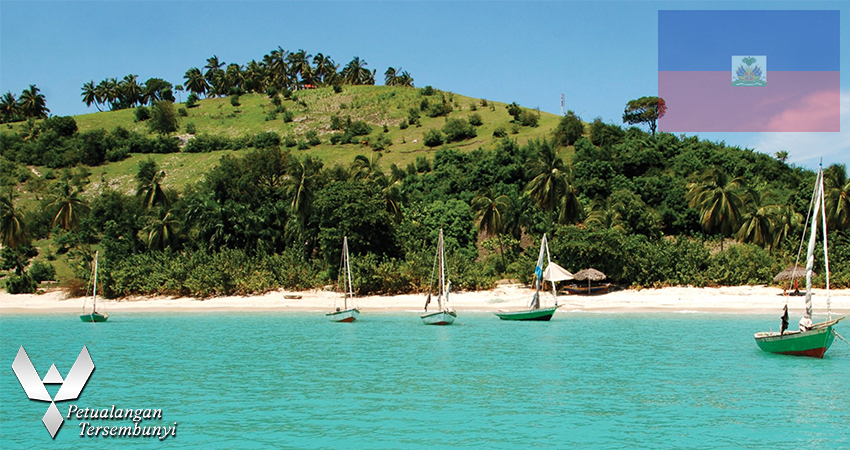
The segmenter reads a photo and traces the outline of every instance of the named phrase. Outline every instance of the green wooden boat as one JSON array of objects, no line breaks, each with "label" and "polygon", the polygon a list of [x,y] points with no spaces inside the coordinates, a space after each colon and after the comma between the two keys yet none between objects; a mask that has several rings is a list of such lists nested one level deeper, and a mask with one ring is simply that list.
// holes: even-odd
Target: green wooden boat
[{"label": "green wooden boat", "polygon": [[93,293],[92,297],[93,303],[91,311],[86,312],[86,302],[84,301],[83,310],[84,312],[79,316],[82,322],[94,323],[105,322],[109,316],[105,313],[99,313],[96,308],[97,286],[98,251],[96,252],[94,261],[93,274]]},{"label": "green wooden boat", "polygon": [[552,307],[546,308],[512,311],[501,310],[494,313],[501,319],[506,320],[533,321],[549,321],[559,307],[564,305],[558,305]]},{"label": "green wooden boat", "polygon": [[845,317],[841,317],[833,320],[814,325],[811,330],[803,332],[793,331],[783,333],[777,332],[763,332],[755,334],[755,339],[759,347],[763,350],[771,353],[822,358],[834,341],[836,335],[832,327]]},{"label": "green wooden boat", "polygon": [[[823,170],[821,165],[818,173],[809,210],[811,223],[806,262],[806,279],[805,310],[799,326],[799,331],[785,331],[788,324],[788,310],[787,299],[782,318],[782,323],[779,332],[763,332],[755,333],[754,337],[759,348],[765,351],[777,354],[805,356],[822,358],[834,341],[836,335],[833,326],[845,317],[832,319],[829,296],[829,263],[827,241],[826,215],[824,210],[821,215],[821,208],[825,209],[824,202],[824,191]],[[817,240],[818,220],[819,214],[822,218],[823,236],[823,248],[826,289],[827,321],[813,325],[811,319],[813,314],[812,295],[812,281],[815,250]],[[795,264],[792,274],[796,274],[798,264]],[[795,282],[795,275],[792,275],[791,284]],[[799,263],[799,253],[796,261]]]},{"label": "green wooden boat", "polygon": [[[536,290],[529,305],[529,309],[514,311],[500,310],[494,313],[502,320],[523,321],[549,321],[560,306],[564,305],[558,305],[557,293],[555,286],[555,281],[567,280],[573,279],[573,275],[563,268],[552,262],[549,252],[547,238],[545,233],[541,240],[541,247],[537,265],[535,269],[535,284]],[[540,291],[544,281],[551,281],[552,293],[555,305],[551,307],[541,308],[540,297]],[[544,262],[548,262],[545,272],[543,269]]]}]

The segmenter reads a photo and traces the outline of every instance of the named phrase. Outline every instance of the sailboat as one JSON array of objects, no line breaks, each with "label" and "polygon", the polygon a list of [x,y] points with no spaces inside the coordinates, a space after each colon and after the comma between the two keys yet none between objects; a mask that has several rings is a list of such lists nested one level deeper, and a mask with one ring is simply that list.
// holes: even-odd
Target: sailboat
[{"label": "sailboat", "polygon": [[[760,349],[768,352],[780,354],[806,356],[821,358],[833,343],[836,336],[833,326],[845,317],[833,319],[830,307],[829,294],[829,268],[825,205],[824,201],[823,170],[820,166],[809,211],[811,215],[811,226],[807,251],[806,270],[806,276],[805,311],[799,331],[784,331],[787,324],[787,299],[786,303],[782,329],[778,332],[760,332],[753,335]],[[812,325],[812,276],[816,243],[819,212],[823,228],[823,248],[826,277],[826,287],[827,321]],[[802,241],[799,249],[802,250]]]},{"label": "sailboat", "polygon": [[94,261],[93,274],[92,308],[90,312],[87,312],[85,307],[86,303],[84,300],[83,309],[83,313],[79,317],[84,322],[105,322],[109,317],[107,313],[100,314],[97,310],[96,304],[97,292],[98,257],[98,252],[96,252]]},{"label": "sailboat", "polygon": [[[438,306],[437,311],[433,312],[428,312],[428,306],[431,301],[431,292],[429,286],[429,291],[425,306],[425,311],[421,316],[423,323],[427,325],[449,325],[453,323],[457,316],[457,312],[449,307],[449,294],[451,282],[447,281],[447,277],[445,269],[444,246],[443,229],[441,228],[439,234],[437,250],[434,269],[439,272],[438,277],[439,288],[437,300]],[[432,281],[434,271],[432,269]]]},{"label": "sailboat", "polygon": [[[567,270],[556,264],[551,262],[551,257],[549,252],[547,236],[544,234],[541,240],[541,244],[539,256],[535,272],[535,285],[536,291],[529,304],[529,309],[514,311],[500,310],[494,313],[502,320],[531,321],[549,321],[560,306],[564,306],[558,304],[555,281],[569,280],[573,279],[573,275]],[[540,296],[541,285],[545,281],[550,281],[554,298],[554,306],[543,308],[541,307]],[[543,269],[544,259],[548,264],[544,272]]]},{"label": "sailboat", "polygon": [[[341,261],[341,265],[338,284],[343,295],[343,308],[336,307],[335,310],[326,314],[332,321],[349,323],[358,320],[360,312],[358,308],[354,306],[354,299],[353,286],[351,280],[350,262],[347,241],[347,237],[344,235]],[[349,309],[349,301],[353,307]]]}]

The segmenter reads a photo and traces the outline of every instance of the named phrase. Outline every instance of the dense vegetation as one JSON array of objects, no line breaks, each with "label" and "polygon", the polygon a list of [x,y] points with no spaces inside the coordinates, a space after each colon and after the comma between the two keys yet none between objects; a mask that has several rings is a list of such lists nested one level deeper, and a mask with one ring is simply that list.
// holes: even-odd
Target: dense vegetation
[{"label": "dense vegetation", "polygon": [[[147,294],[207,296],[256,293],[280,288],[301,289],[326,285],[336,278],[343,235],[348,237],[356,286],[360,292],[396,293],[424,289],[429,284],[438,229],[444,227],[452,283],[460,289],[488,288],[501,278],[530,279],[541,234],[549,233],[554,260],[573,272],[593,266],[625,286],[766,284],[795,257],[816,174],[762,154],[717,143],[617,126],[597,119],[587,124],[571,111],[558,122],[515,104],[499,105],[481,100],[459,105],[458,96],[433,89],[371,87],[378,106],[368,114],[356,114],[357,107],[370,108],[362,98],[345,107],[327,108],[323,102],[345,92],[330,86],[305,92],[229,95],[234,112],[256,104],[267,115],[291,115],[278,121],[290,132],[206,133],[202,130],[226,119],[179,113],[168,99],[154,100],[152,107],[138,106],[110,130],[88,126],[82,129],[74,118],[58,117],[28,122],[0,134],[2,263],[9,292],[32,292],[39,281],[59,277],[72,292],[86,289],[94,250],[99,250],[103,294],[112,297]],[[825,170],[834,286],[850,286],[850,195],[850,183],[843,165]],[[152,156],[170,153],[181,159],[224,151],[211,168],[183,185],[165,184],[169,174]],[[90,170],[142,154],[132,165],[132,191],[121,189]],[[654,124],[655,116],[641,99],[627,104],[624,122]],[[410,126],[423,140],[401,159],[389,150]],[[180,142],[168,127],[183,116],[195,120],[202,131]],[[199,110],[214,111],[216,99],[195,100]],[[139,126],[158,117],[164,125]]]}]

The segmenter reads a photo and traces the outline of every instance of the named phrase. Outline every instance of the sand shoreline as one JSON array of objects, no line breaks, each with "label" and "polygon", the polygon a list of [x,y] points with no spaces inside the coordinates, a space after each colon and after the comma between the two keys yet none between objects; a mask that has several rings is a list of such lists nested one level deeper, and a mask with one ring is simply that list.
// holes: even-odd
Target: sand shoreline
[{"label": "sand shoreline", "polygon": [[[744,314],[779,314],[785,302],[781,289],[763,286],[738,286],[713,288],[673,287],[657,289],[623,290],[595,296],[558,296],[559,304],[565,305],[560,310],[564,312],[655,313],[721,313]],[[341,305],[341,297],[332,292],[314,290],[302,292],[277,291],[255,296],[238,296],[220,297],[202,300],[191,298],[149,297],[103,301],[106,311],[111,314],[150,312],[204,312],[231,311],[260,312],[264,311],[325,312]],[[487,291],[452,293],[452,306],[459,311],[493,312],[501,309],[524,309],[533,293],[532,289],[516,285],[506,285]],[[39,295],[11,295],[0,292],[0,314],[41,314],[82,312],[83,298],[66,298],[63,291],[55,290]],[[421,294],[393,296],[366,296],[357,298],[357,302],[362,312],[421,312],[426,297]],[[831,290],[830,300],[833,313],[850,315],[850,289]],[[816,289],[813,302],[816,315],[827,311],[825,290]],[[789,309],[793,315],[801,313],[804,306],[804,297],[787,297]],[[550,294],[544,297],[544,305],[551,305],[553,300]],[[301,299],[285,298],[290,294],[300,295]]]}]

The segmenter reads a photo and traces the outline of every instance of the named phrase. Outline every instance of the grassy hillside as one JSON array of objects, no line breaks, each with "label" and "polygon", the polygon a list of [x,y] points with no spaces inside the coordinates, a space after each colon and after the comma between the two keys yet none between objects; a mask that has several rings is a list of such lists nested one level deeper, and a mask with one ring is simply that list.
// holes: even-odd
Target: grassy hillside
[{"label": "grassy hillside", "polygon": [[[433,95],[425,96],[422,89],[379,86],[345,86],[342,92],[336,94],[331,87],[296,92],[281,104],[294,115],[291,122],[284,122],[283,114],[271,115],[276,107],[266,95],[248,94],[239,97],[240,106],[233,107],[229,97],[204,99],[195,108],[186,108],[187,116],[179,118],[181,128],[176,134],[189,139],[185,126],[193,123],[196,135],[212,135],[233,138],[269,131],[301,142],[310,130],[317,132],[322,144],[304,150],[290,149],[296,155],[308,155],[320,159],[327,165],[349,165],[356,155],[373,156],[371,147],[361,144],[331,145],[329,138],[337,130],[331,130],[331,116],[367,122],[372,128],[371,135],[357,138],[361,143],[384,133],[393,144],[382,152],[382,166],[387,167],[392,163],[405,166],[419,156],[431,157],[439,147],[429,148],[423,144],[423,135],[430,129],[441,129],[448,118],[468,118],[473,114],[479,114],[484,124],[476,128],[478,137],[445,145],[467,152],[480,147],[489,148],[498,138],[493,136],[494,130],[501,127],[521,145],[532,139],[549,137],[560,119],[557,115],[534,111],[539,117],[538,127],[523,127],[513,124],[505,103],[473,98],[436,90]],[[123,192],[131,192],[134,187],[133,177],[140,160],[151,157],[168,173],[164,186],[179,189],[198,180],[226,154],[241,154],[247,150],[204,153],[134,154],[124,160],[92,168],[94,187],[103,181]],[[102,129],[111,131],[120,126],[131,131],[148,133],[147,123],[134,121],[134,109],[127,109],[74,116],[80,131]],[[423,98],[432,103],[441,102],[443,97],[451,104],[453,111],[446,117],[429,117],[422,111],[419,126],[413,125],[401,130],[400,123],[407,119],[410,108],[419,109]],[[19,123],[10,127],[14,131],[22,129],[25,124]],[[185,103],[177,103],[176,108],[185,108]]]}]

